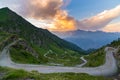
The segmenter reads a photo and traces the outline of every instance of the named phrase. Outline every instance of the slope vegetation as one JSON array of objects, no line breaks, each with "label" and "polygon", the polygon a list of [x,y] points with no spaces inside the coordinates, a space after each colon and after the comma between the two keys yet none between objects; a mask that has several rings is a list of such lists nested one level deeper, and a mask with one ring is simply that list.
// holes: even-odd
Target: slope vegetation
[{"label": "slope vegetation", "polygon": [[[58,37],[49,32],[48,30],[35,27],[20,16],[15,13],[9,9],[7,8],[4,8],[0,9],[0,31],[2,31],[6,32],[10,34],[14,34],[18,36],[20,38],[22,38],[23,42],[19,44],[20,43],[18,43],[12,47],[10,51],[11,53],[12,60],[16,61],[14,62],[27,63],[35,63],[33,62],[40,64],[40,63],[45,64],[49,64],[53,63],[57,64],[56,63],[64,65],[71,66],[81,63],[80,60],[80,55],[83,54],[84,54],[84,50],[83,50],[77,46]],[[28,61],[26,60],[27,58],[28,60]],[[27,46],[27,50],[26,48]]]},{"label": "slope vegetation", "polygon": [[118,40],[115,40],[109,44],[105,46],[104,46],[101,48],[93,52],[86,56],[85,55],[85,59],[89,62],[84,66],[90,67],[94,67],[99,66],[105,63],[105,55],[104,48],[107,46],[112,47],[118,49],[117,53],[113,55],[115,55],[115,56],[118,60],[119,64],[120,64],[119,60],[120,62],[120,55],[119,57],[120,53],[120,39],[116,39]]},{"label": "slope vegetation", "polygon": [[97,77],[91,76],[87,74],[82,74],[68,73],[60,73],[46,74],[42,74],[35,71],[29,72],[27,72],[23,70],[17,70],[9,68],[6,68],[0,67],[0,74],[3,76],[0,76],[0,79],[3,80],[112,80],[112,79],[101,77],[102,76]]}]

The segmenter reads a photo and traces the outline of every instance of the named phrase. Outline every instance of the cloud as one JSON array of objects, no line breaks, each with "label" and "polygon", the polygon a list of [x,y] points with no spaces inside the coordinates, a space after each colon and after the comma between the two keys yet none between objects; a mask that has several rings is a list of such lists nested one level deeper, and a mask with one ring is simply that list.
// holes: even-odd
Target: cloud
[{"label": "cloud", "polygon": [[54,18],[52,23],[52,27],[51,25],[48,29],[54,31],[68,31],[75,30],[76,29],[75,25],[76,27],[76,23],[74,18],[68,15],[69,14],[65,11],[61,11],[57,13]]},{"label": "cloud", "polygon": [[85,19],[81,21],[77,21],[77,28],[85,30],[97,30],[102,28],[109,24],[111,21],[120,16],[120,5],[110,10],[106,10],[101,13],[98,14],[98,15]]},{"label": "cloud", "polygon": [[[73,17],[69,16],[67,11],[60,8],[66,7],[69,4],[71,0],[63,0],[65,1],[61,0],[21,0],[20,4],[21,3],[23,3],[18,5],[20,5],[18,9],[18,12],[27,18],[30,18],[37,19],[39,21],[42,20],[51,20],[51,24],[47,24],[46,22],[47,26],[44,26],[48,28],[46,29],[52,30],[59,31],[57,30],[61,31],[65,31],[74,30],[76,28],[75,25],[75,21]],[[38,26],[38,21],[37,23],[36,25]],[[31,20],[29,19],[28,20],[31,22]]]},{"label": "cloud", "polygon": [[113,23],[109,24],[102,29],[102,31],[109,32],[120,32],[120,22],[116,22],[118,23]]},{"label": "cloud", "polygon": [[[43,0],[42,4],[41,2],[39,3],[39,0],[36,1],[38,1],[37,4],[32,2],[34,0],[31,0],[31,3],[35,5],[29,5],[30,11],[31,12],[26,11],[29,12],[26,14],[30,17],[32,17],[36,19],[44,19],[51,18],[52,20],[51,19],[51,24],[50,24],[46,26],[45,27],[50,30],[53,31],[67,31],[79,29],[86,30],[101,30],[99,29],[103,28],[108,25],[111,21],[120,16],[120,5],[112,9],[108,10],[106,10],[92,17],[85,19],[81,21],[73,19],[75,18],[71,16],[70,16],[66,10],[62,10],[61,8],[62,6],[68,4],[70,1],[71,0],[67,0],[66,3],[66,4],[64,4],[62,0],[57,0],[49,1],[51,0],[46,0],[46,2],[45,4]],[[50,6],[52,2],[53,5],[54,3],[54,6]],[[38,6],[38,3],[39,5],[41,4],[42,6]]]},{"label": "cloud", "polygon": [[23,4],[21,4],[19,9],[22,9],[18,11],[20,12],[18,13],[20,13],[25,16],[28,17],[30,17],[38,19],[44,19],[53,18],[60,9],[60,7],[61,7],[63,3],[62,4],[62,0],[21,0],[21,3]]},{"label": "cloud", "polygon": [[[67,31],[79,29],[86,30],[99,30],[105,27],[106,27],[105,30],[108,30],[106,29],[107,27],[105,26],[109,25],[110,22],[120,16],[120,5],[112,9],[108,10],[106,10],[96,15],[86,19],[79,21],[81,20],[77,20],[73,17],[68,14],[67,10],[64,10],[64,6],[65,7],[72,1],[70,0],[11,0],[7,1],[2,0],[0,4],[1,5],[7,6],[9,7],[24,17],[32,23],[38,27],[46,28],[53,31]],[[40,22],[43,21],[45,22]],[[5,5],[6,4],[8,5]]]}]

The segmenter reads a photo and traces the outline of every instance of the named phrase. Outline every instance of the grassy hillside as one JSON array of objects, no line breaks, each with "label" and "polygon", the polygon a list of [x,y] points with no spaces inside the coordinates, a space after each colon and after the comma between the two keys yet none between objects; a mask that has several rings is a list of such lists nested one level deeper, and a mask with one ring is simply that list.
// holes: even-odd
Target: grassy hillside
[{"label": "grassy hillside", "polygon": [[[10,48],[10,54],[12,61],[19,63],[30,64],[39,64],[54,65],[59,65],[57,64],[64,66],[62,65],[67,66],[73,66],[77,64],[81,64],[80,56],[82,56],[76,52],[71,50],[63,51],[59,49],[54,48],[54,50],[58,51],[56,50],[58,50],[59,53],[55,53],[54,51],[50,50],[49,51],[40,49],[40,50],[37,51],[41,51],[45,53],[45,54],[40,54],[39,52],[35,52],[38,50],[34,50],[24,39],[20,39],[22,40],[19,40],[16,44],[11,47]],[[11,34],[3,32],[0,32],[0,51],[6,46],[14,41],[19,39],[20,38],[16,35]],[[44,55],[46,54],[46,56]]]},{"label": "grassy hillside", "polygon": [[51,65],[55,65],[59,64],[63,66],[63,65],[66,66],[73,66],[77,64],[81,64],[82,63],[80,59],[80,57],[81,55],[73,51],[68,50],[68,51],[65,52],[64,50],[62,53],[63,54],[57,53],[53,52],[55,51],[49,50],[50,51],[39,50],[45,52],[45,54],[39,54],[39,52],[36,56],[35,54],[34,56],[35,52],[33,54],[32,48],[30,49],[28,45],[28,43],[26,47],[25,45],[27,43],[23,43],[25,44],[23,46],[22,44],[24,41],[21,40],[22,42],[21,44],[19,40],[19,42],[18,42],[10,48],[10,51],[11,57],[14,62],[28,64],[28,63],[31,64],[44,64]]},{"label": "grassy hillside", "polygon": [[[9,9],[8,8],[4,8],[0,9],[0,31],[3,31],[8,33],[17,35],[20,38],[24,39],[29,47],[34,50],[37,55],[37,59],[34,55],[30,55],[35,53],[34,52],[26,51],[25,48],[19,47],[17,47],[22,45],[15,44],[17,45],[13,47],[12,47],[10,51],[11,53],[12,60],[17,61],[15,62],[25,63],[34,63],[36,61],[37,64],[38,63],[43,63],[47,64],[51,63],[55,63],[73,66],[74,65],[81,63],[80,59],[79,58],[81,54],[84,54],[84,50],[83,50],[77,46],[71,43],[59,38],[48,31],[48,30],[35,27],[20,16],[15,13]],[[25,58],[29,59],[28,62]],[[25,57],[28,56],[30,56],[29,57]],[[35,60],[34,58],[36,58],[36,60]],[[28,58],[30,57],[30,59]],[[25,62],[24,61],[25,59]]]},{"label": "grassy hillside", "polygon": [[38,59],[34,57],[31,53],[26,51],[19,48],[14,49],[14,48],[13,46],[10,50],[11,57],[12,61],[17,62],[15,63],[20,63],[29,64],[27,63],[32,64],[39,64],[40,63]]},{"label": "grassy hillside", "polygon": [[56,48],[67,49],[68,49],[81,52],[82,50],[80,48],[73,44],[63,40],[52,34],[47,30],[39,28],[37,28],[28,22],[18,15],[7,8],[2,8],[4,9],[0,9],[0,17],[3,17],[1,18],[0,19],[0,30],[1,30],[11,33],[17,34],[21,37],[27,40],[30,44],[34,44],[35,46],[39,46],[39,47],[47,49],[52,48],[50,45],[52,45],[56,47]]},{"label": "grassy hillside", "polygon": [[108,46],[113,47],[117,49],[118,49],[117,54],[114,54],[114,56],[115,56],[117,60],[118,66],[120,69],[120,39],[116,40],[114,40],[114,41],[110,43],[112,44],[108,44]]},{"label": "grassy hillside", "polygon": [[117,51],[116,57],[118,60],[119,64],[120,64],[119,60],[120,62],[120,55],[119,57],[120,53],[120,46],[119,48],[120,44],[120,39],[117,40],[115,40],[109,44],[93,52],[87,56],[85,56],[85,59],[89,62],[84,66],[91,67],[96,67],[101,65],[105,63],[105,54],[104,50],[106,46],[113,47],[114,48],[118,48],[118,53]]},{"label": "grassy hillside", "polygon": [[0,32],[0,51],[7,45],[14,41],[16,38],[17,40],[17,36],[13,34],[11,34],[4,32]]},{"label": "grassy hillside", "polygon": [[109,44],[108,45],[108,46],[116,48],[119,46],[120,46],[120,39],[116,40],[115,40]]},{"label": "grassy hillside", "polygon": [[85,56],[85,59],[88,61],[86,65],[84,66],[91,67],[96,67],[101,65],[105,63],[105,55],[104,48],[106,47],[103,47],[91,53],[87,56]]},{"label": "grassy hillside", "polygon": [[29,72],[27,72],[23,70],[15,70],[13,69],[0,67],[0,74],[3,76],[0,76],[0,80],[113,80],[111,79],[98,76],[100,77],[96,77],[85,74],[81,74],[69,73],[60,73],[46,74],[42,74],[35,71]]}]

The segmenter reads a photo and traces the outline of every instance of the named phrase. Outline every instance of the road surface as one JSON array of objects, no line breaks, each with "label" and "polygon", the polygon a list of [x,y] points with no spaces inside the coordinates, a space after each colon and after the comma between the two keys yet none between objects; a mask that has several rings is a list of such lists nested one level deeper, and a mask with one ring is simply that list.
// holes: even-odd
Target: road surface
[{"label": "road surface", "polygon": [[113,55],[113,51],[115,53],[116,50],[114,48],[108,47],[105,48],[106,54],[106,60],[105,64],[98,67],[83,67],[85,68],[77,67],[68,67],[52,66],[38,65],[22,64],[18,64],[13,62],[10,57],[9,51],[9,47],[15,43],[15,42],[5,47],[2,51],[0,55],[0,66],[1,66],[5,67],[4,66],[13,68],[18,69],[23,69],[27,71],[30,71],[35,70],[41,73],[63,73],[67,72],[80,73],[86,73],[91,75],[98,76],[98,75],[101,76],[109,76],[115,74],[118,70],[117,66],[116,61]]},{"label": "road surface", "polygon": [[78,65],[75,66],[77,67],[82,67],[87,63],[87,59],[86,61],[83,56],[79,58],[84,62],[82,64]]}]

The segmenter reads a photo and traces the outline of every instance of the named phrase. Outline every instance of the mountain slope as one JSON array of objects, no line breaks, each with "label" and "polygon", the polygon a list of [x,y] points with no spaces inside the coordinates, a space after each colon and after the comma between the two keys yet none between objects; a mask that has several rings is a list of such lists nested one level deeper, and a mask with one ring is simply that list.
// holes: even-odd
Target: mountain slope
[{"label": "mountain slope", "polygon": [[113,41],[114,39],[115,41],[118,37],[119,39],[120,33],[108,33],[100,31],[96,31],[94,32],[90,31],[76,30],[74,31],[70,31],[62,33],[58,32],[52,32],[54,33],[60,37],[77,45],[82,48],[87,50],[88,49],[92,48],[96,49],[102,47],[102,46],[107,44]]},{"label": "mountain slope", "polygon": [[[0,9],[0,31],[8,32],[9,33],[19,35],[17,36],[21,38],[26,41],[29,46],[31,46],[31,47],[38,55],[38,59],[39,59],[41,63],[46,63],[44,62],[50,63],[48,62],[53,63],[63,63],[67,65],[68,65],[68,63],[71,64],[71,62],[80,63],[78,62],[79,60],[80,54],[84,54],[84,51],[82,49],[75,45],[71,43],[59,38],[51,33],[47,30],[35,27],[20,16],[15,13],[9,9],[7,8],[4,8]],[[10,48],[13,49],[10,51],[18,51],[18,48],[19,48],[20,51],[26,52],[25,48],[18,47],[17,48],[18,44],[16,44],[15,47]],[[19,53],[15,55],[17,56],[20,56],[22,53]],[[51,59],[47,58],[50,57],[53,59]],[[69,60],[67,63],[67,58]],[[16,62],[20,62],[22,61],[18,61]],[[47,54],[47,57],[45,55]],[[72,58],[70,57],[73,56]],[[15,60],[17,59],[12,59]],[[66,58],[66,63],[65,61]],[[20,44],[19,46],[21,46]],[[30,52],[29,50],[28,52]],[[48,54],[46,53],[50,53]],[[56,55],[57,53],[57,57]],[[24,56],[24,53],[23,54]],[[21,54],[19,55],[18,55],[19,54]],[[62,60],[59,60],[60,59]]]},{"label": "mountain slope", "polygon": [[6,31],[12,33],[18,34],[19,36],[24,38],[30,42],[30,43],[34,43],[38,45],[39,46],[46,47],[50,45],[47,45],[51,43],[52,44],[56,43],[56,45],[57,45],[64,48],[73,50],[80,51],[81,49],[75,45],[66,41],[63,40],[52,34],[47,30],[42,29],[38,28],[35,27],[21,17],[19,16],[18,15],[7,8],[4,8],[0,10],[0,30]]},{"label": "mountain slope", "polygon": [[[105,52],[104,51],[105,47],[112,47],[116,49],[118,49],[116,54],[113,55],[116,57],[118,63],[119,61],[119,64],[118,64],[120,68],[120,39],[116,39],[118,40],[115,40],[109,44],[106,45],[98,49],[87,56],[85,56],[85,59],[89,62],[84,66],[90,67],[94,67],[99,66],[105,63]],[[94,63],[94,64],[93,65],[93,63]]]}]

